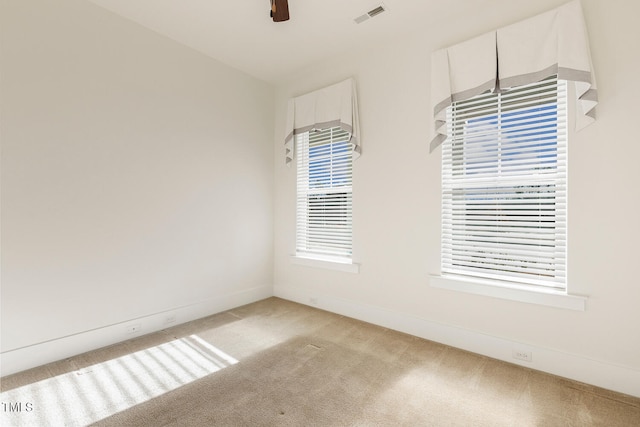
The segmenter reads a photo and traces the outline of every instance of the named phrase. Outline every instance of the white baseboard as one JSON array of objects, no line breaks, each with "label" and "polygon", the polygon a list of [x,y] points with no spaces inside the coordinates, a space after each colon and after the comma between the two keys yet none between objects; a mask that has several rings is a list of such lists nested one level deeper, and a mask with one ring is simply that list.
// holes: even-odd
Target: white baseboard
[{"label": "white baseboard", "polygon": [[[175,308],[151,315],[125,321],[112,325],[63,337],[17,349],[0,353],[0,375],[4,376],[86,352],[160,330],[247,304],[272,296],[272,286],[256,287],[241,291],[222,295],[185,306]],[[140,325],[139,331],[132,333],[126,333],[127,326]],[[175,322],[165,323],[169,317],[175,317]]]},{"label": "white baseboard", "polygon": [[[635,396],[640,398],[640,371],[634,369],[542,347],[530,345],[454,326],[436,322],[377,307],[343,299],[314,294],[289,286],[274,286],[274,296],[350,317],[479,354],[607,389]],[[531,352],[533,357],[531,362],[521,361],[513,358],[513,350]]]}]

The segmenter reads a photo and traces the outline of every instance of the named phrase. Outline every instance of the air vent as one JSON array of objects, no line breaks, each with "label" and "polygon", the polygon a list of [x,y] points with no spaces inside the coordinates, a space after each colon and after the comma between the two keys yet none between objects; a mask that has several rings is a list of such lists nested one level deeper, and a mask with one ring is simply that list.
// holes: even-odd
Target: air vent
[{"label": "air vent", "polygon": [[383,5],[381,5],[371,10],[367,13],[370,17],[373,17],[385,11],[385,9]]},{"label": "air vent", "polygon": [[355,18],[354,21],[358,24],[362,23],[363,22],[380,14],[386,10],[386,7],[382,4],[380,4],[380,5],[372,9],[366,13]]}]

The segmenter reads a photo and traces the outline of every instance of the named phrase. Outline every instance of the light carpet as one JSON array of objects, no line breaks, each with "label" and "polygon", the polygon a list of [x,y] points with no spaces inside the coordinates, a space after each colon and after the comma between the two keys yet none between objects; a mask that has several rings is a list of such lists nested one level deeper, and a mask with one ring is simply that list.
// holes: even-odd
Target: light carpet
[{"label": "light carpet", "polygon": [[640,426],[640,399],[535,371],[274,297],[138,338],[20,373],[2,378],[2,426],[413,426]]}]

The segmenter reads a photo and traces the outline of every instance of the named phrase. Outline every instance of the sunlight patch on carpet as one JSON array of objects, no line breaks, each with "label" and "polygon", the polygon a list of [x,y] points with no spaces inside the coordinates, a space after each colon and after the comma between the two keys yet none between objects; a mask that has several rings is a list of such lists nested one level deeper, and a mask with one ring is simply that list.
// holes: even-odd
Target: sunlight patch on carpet
[{"label": "sunlight patch on carpet", "polygon": [[76,426],[90,424],[149,400],[237,363],[236,359],[196,335],[192,335],[81,369],[4,392],[0,394],[2,403],[5,407],[0,418],[0,425],[22,426],[55,425]]}]

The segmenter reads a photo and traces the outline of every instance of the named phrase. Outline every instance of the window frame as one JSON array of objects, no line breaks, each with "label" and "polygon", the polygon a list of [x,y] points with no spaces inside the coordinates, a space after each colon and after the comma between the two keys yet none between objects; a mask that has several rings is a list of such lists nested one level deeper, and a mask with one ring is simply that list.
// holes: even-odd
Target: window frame
[{"label": "window frame", "polygon": [[295,135],[296,169],[296,225],[295,254],[291,258],[293,263],[300,265],[326,268],[343,271],[358,272],[358,268],[353,262],[353,229],[352,200],[353,188],[352,184],[353,170],[352,148],[349,133],[337,126],[331,128],[309,131]]},{"label": "window frame", "polygon": [[[443,235],[441,242],[441,270],[439,275],[430,275],[430,283],[432,287],[468,292],[482,295],[547,305],[577,310],[584,310],[586,298],[569,294],[566,279],[561,288],[543,285],[536,283],[530,283],[525,280],[507,280],[503,277],[499,278],[477,274],[466,274],[466,272],[452,271],[452,269],[444,266],[444,245],[445,221],[445,197],[444,193],[445,167],[445,150],[451,147],[451,110],[457,106],[455,102],[447,113],[447,120],[448,132],[447,139],[443,145],[443,154],[442,159],[443,165],[443,190],[441,194],[443,221],[440,228]],[[564,107],[559,114],[562,114],[560,125],[564,130],[563,150],[567,150],[567,111]],[[566,82],[559,80],[563,98],[559,101],[566,106],[567,101]],[[564,190],[566,193],[567,171],[565,167],[562,179],[565,186]],[[565,253],[566,251],[566,225],[564,231]],[[566,253],[564,259],[564,268],[566,273]],[[453,165],[453,156],[448,159]],[[567,215],[565,210],[564,218],[566,222]],[[449,144],[448,148],[444,144]]]}]

